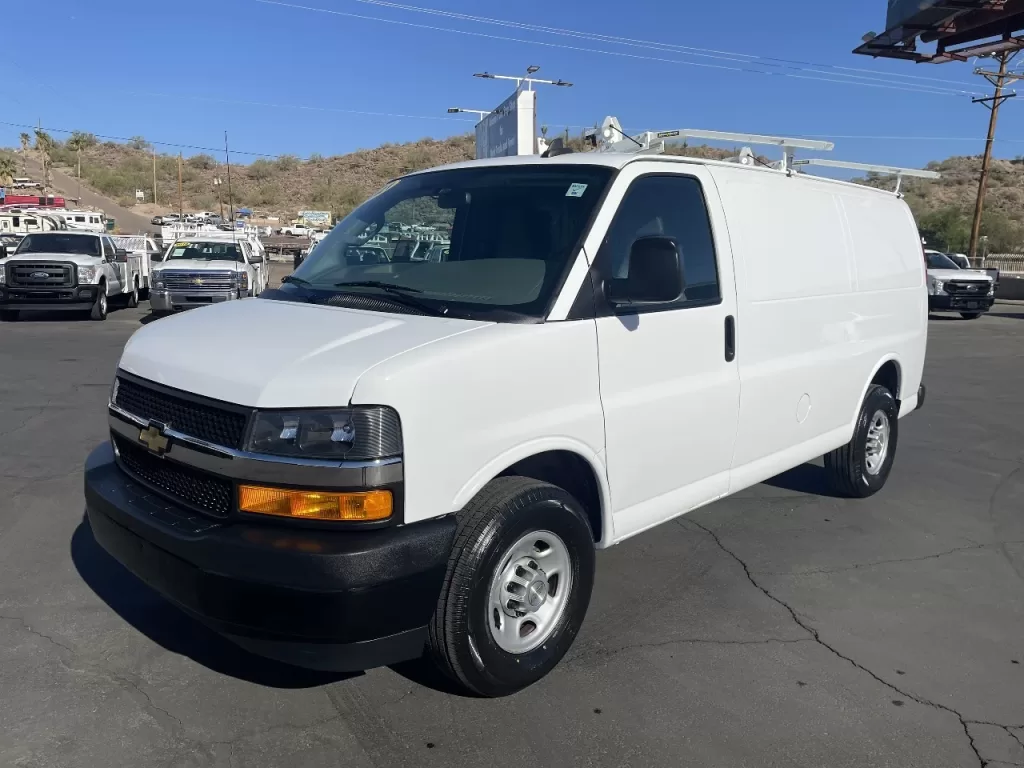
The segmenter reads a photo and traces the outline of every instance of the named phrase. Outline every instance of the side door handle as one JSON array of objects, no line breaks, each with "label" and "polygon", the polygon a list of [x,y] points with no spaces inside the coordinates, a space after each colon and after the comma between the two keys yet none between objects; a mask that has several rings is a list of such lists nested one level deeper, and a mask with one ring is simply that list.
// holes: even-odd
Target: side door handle
[{"label": "side door handle", "polygon": [[735,359],[736,353],[735,324],[735,320],[734,316],[730,315],[725,318],[725,362],[731,362]]}]

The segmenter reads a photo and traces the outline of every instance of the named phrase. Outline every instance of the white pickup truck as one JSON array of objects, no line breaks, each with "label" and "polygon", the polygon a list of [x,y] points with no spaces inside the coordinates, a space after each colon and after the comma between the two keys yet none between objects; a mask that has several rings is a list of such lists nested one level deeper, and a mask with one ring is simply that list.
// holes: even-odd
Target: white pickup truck
[{"label": "white pickup truck", "polygon": [[963,269],[946,255],[937,251],[925,250],[928,280],[928,304],[930,312],[959,312],[964,319],[976,319],[989,310],[995,301],[995,291],[998,271],[993,269],[994,275],[986,271]]},{"label": "white pickup truck", "polygon": [[109,299],[122,297],[130,308],[137,306],[144,279],[141,261],[137,256],[132,257],[123,249],[119,249],[109,235],[88,232],[50,231],[26,235],[12,255],[0,260],[0,321],[16,321],[23,310],[65,310],[87,312],[92,320],[104,320],[107,316]]},{"label": "white pickup truck", "polygon": [[316,231],[309,227],[301,224],[292,224],[282,228],[279,233],[284,236],[301,237],[309,237]]},{"label": "white pickup truck", "polygon": [[267,285],[269,267],[265,251],[257,239],[237,238],[231,232],[200,232],[174,241],[168,248],[162,260],[153,270],[150,302],[153,313],[167,313],[261,294]]}]

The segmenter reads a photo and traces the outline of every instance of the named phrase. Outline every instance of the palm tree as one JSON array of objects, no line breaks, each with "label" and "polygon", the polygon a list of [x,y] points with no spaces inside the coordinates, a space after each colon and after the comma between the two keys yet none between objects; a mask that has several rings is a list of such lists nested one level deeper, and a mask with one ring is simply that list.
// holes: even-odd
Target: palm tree
[{"label": "palm tree", "polygon": [[29,148],[31,141],[31,136],[25,132],[20,133],[21,152],[26,152]]},{"label": "palm tree", "polygon": [[53,138],[39,127],[35,131],[35,148],[42,154],[43,168],[43,194],[46,195],[51,183],[50,175],[52,166],[52,159],[51,154],[57,145]]},{"label": "palm tree", "polygon": [[13,179],[17,171],[17,164],[15,158],[9,155],[0,155],[0,184],[7,182]]}]

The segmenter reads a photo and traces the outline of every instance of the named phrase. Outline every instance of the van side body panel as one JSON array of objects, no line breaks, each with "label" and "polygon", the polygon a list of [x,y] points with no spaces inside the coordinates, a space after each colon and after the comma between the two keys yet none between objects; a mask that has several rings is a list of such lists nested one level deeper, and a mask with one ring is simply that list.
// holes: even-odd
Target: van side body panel
[{"label": "van side body panel", "polygon": [[924,275],[916,227],[905,203],[893,195],[807,177],[751,173],[744,168],[711,167],[724,204],[736,268],[738,304],[737,349],[741,381],[740,418],[730,486],[730,493],[761,481],[847,443],[858,412],[870,380],[885,361],[895,360],[901,371],[902,395],[917,392],[923,366],[927,319]]}]

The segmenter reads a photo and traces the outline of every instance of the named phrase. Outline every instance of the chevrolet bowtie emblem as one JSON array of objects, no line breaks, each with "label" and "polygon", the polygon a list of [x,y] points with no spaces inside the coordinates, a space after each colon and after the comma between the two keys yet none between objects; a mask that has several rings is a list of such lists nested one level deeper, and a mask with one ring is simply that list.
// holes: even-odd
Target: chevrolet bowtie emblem
[{"label": "chevrolet bowtie emblem", "polygon": [[152,425],[147,428],[140,431],[139,437],[139,441],[145,445],[149,451],[158,455],[162,455],[167,449],[169,445],[169,441],[167,437],[162,434],[162,430],[156,426]]},{"label": "chevrolet bowtie emblem", "polygon": [[199,286],[203,285],[203,279],[201,278],[195,278],[192,280],[192,284],[195,285]]}]

